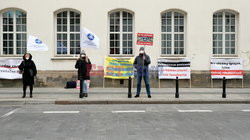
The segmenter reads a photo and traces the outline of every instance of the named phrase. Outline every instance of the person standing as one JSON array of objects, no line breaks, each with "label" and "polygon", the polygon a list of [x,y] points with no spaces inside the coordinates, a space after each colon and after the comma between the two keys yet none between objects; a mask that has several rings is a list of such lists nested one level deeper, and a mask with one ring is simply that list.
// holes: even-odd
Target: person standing
[{"label": "person standing", "polygon": [[21,74],[22,72],[23,86],[23,94],[22,98],[25,98],[26,96],[26,90],[27,86],[30,86],[30,98],[34,97],[32,96],[34,81],[34,77],[36,76],[37,72],[36,66],[33,60],[32,59],[32,55],[29,53],[25,53],[23,57],[23,61],[21,63],[18,67],[20,71]]},{"label": "person standing", "polygon": [[135,58],[134,65],[134,66],[137,70],[137,91],[135,97],[136,98],[140,96],[141,89],[141,85],[142,77],[143,77],[146,87],[146,91],[147,91],[148,98],[151,98],[151,95],[149,81],[149,74],[148,65],[151,63],[150,58],[145,52],[144,46],[143,48],[142,46],[139,50],[139,55]]},{"label": "person standing", "polygon": [[88,80],[90,80],[90,71],[92,67],[91,62],[85,52],[86,51],[82,51],[82,53],[80,55],[79,59],[76,61],[75,68],[78,69],[78,80],[80,80],[80,92],[79,96],[80,98],[87,97],[88,97]]}]

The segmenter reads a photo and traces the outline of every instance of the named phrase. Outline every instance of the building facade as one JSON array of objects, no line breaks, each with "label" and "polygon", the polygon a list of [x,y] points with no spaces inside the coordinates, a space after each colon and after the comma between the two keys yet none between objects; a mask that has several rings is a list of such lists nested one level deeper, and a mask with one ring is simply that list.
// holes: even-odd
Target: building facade
[{"label": "building facade", "polygon": [[[128,58],[137,56],[139,51],[140,46],[136,45],[136,37],[137,33],[150,33],[154,34],[154,42],[153,46],[146,46],[146,52],[151,58],[151,66],[153,66],[150,73],[152,87],[173,87],[175,80],[161,80],[160,83],[157,77],[157,70],[153,67],[157,65],[157,59],[162,57],[171,59],[186,58],[191,61],[191,80],[181,80],[180,87],[221,87],[221,80],[211,80],[210,69],[210,58],[241,58],[243,61],[243,66],[244,76],[243,80],[229,80],[227,84],[231,87],[250,87],[250,8],[249,10],[250,1],[246,0],[177,0],[173,1],[167,0],[89,0],[45,0],[41,1],[35,0],[0,0],[0,59],[7,58],[19,58],[26,52],[27,40],[28,35],[32,35],[40,38],[43,42],[49,46],[49,51],[45,52],[31,52],[38,69],[38,74],[36,80],[36,85],[41,87],[50,86],[64,86],[66,81],[77,80],[76,71],[74,67],[76,59],[81,51],[80,44],[80,27],[86,27],[97,35],[100,39],[100,49],[83,48],[92,62],[93,66],[91,81],[91,87],[122,87],[127,86],[127,81],[106,79],[103,79],[103,68],[105,56],[109,56],[121,58]],[[0,87],[11,86],[20,86],[21,80],[6,80],[0,79]]]}]

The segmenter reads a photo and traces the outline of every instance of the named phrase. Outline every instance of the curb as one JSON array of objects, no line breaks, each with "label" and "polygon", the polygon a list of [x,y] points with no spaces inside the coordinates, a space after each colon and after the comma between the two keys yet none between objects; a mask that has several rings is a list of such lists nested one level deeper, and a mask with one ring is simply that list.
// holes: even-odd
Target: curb
[{"label": "curb", "polygon": [[102,105],[109,104],[250,104],[250,99],[238,99],[232,100],[233,99],[228,99],[222,100],[224,99],[214,100],[188,100],[183,99],[163,100],[156,100],[144,99],[140,100],[134,99],[125,100],[127,99],[108,100],[89,100],[85,99],[87,100],[0,100],[0,105],[41,105],[45,104],[58,105],[76,105],[99,104],[104,104]]},{"label": "curb", "polygon": [[58,100],[54,103],[58,105],[62,105],[87,104],[250,104],[250,100],[204,100],[206,101],[202,100],[85,100],[81,101],[77,100],[78,101],[70,100],[72,101],[64,100]]}]

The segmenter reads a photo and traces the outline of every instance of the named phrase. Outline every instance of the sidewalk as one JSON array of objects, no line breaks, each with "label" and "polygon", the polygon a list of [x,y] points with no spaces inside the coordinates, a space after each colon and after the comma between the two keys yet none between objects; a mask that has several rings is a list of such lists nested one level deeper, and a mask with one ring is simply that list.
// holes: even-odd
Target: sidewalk
[{"label": "sidewalk", "polygon": [[179,89],[180,97],[175,99],[175,88],[151,88],[152,98],[147,98],[145,91],[143,88],[140,98],[134,98],[134,96],[136,89],[132,89],[132,98],[128,98],[128,88],[91,88],[89,92],[89,97],[81,99],[79,97],[79,89],[50,88],[34,88],[33,98],[29,98],[29,88],[27,93],[28,93],[26,98],[21,98],[22,94],[22,88],[0,88],[0,105],[13,105],[36,104],[226,104],[226,103],[230,104],[234,103],[243,104],[250,104],[250,88],[227,88],[227,98],[222,98],[222,89],[216,88],[183,88]]}]

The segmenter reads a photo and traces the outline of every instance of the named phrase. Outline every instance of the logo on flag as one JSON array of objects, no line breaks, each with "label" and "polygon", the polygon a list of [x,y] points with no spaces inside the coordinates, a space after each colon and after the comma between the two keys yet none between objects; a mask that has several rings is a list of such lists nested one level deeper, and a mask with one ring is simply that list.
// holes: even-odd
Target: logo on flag
[{"label": "logo on flag", "polygon": [[93,36],[90,32],[87,36],[89,40],[94,40],[95,36],[94,38],[94,34]]},{"label": "logo on flag", "polygon": [[42,41],[38,39],[37,39],[34,41],[38,44],[42,44]]},{"label": "logo on flag", "polygon": [[95,48],[95,49],[99,48],[99,38],[93,33],[89,30],[85,28],[81,28],[81,40],[80,38],[81,43],[81,47],[91,48]]},{"label": "logo on flag", "polygon": [[27,51],[48,51],[48,46],[44,44],[41,40],[36,37],[29,35],[27,46]]}]

